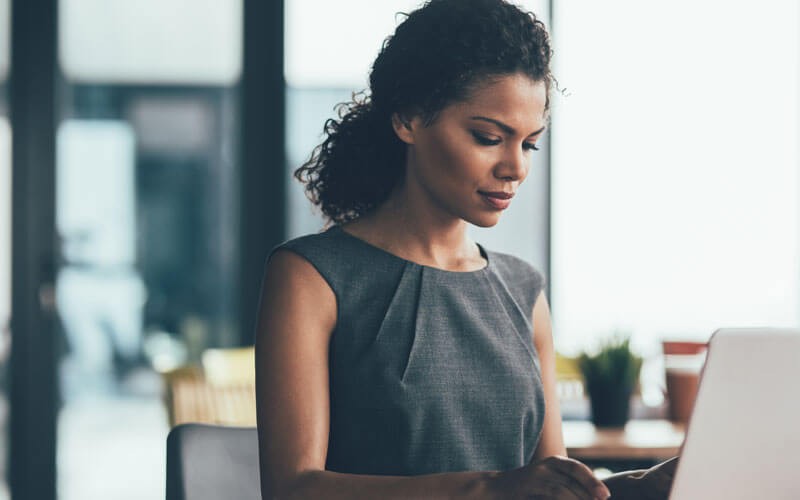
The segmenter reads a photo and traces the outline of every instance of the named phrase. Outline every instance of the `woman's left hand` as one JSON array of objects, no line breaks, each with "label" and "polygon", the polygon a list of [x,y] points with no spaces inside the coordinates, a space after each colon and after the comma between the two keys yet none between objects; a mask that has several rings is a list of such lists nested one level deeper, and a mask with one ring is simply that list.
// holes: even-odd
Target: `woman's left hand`
[{"label": "woman's left hand", "polygon": [[671,488],[679,457],[674,457],[649,469],[623,472],[610,476],[603,481],[612,493],[611,500],[667,500]]}]

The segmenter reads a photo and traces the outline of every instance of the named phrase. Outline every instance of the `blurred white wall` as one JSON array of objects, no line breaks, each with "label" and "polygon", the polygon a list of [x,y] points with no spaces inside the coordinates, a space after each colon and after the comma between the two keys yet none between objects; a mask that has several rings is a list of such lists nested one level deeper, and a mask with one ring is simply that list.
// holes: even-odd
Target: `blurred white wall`
[{"label": "blurred white wall", "polygon": [[411,11],[421,4],[421,0],[342,0],[333,2],[328,0],[287,0],[285,6],[285,73],[287,85],[295,87],[349,88],[360,90],[367,85],[368,72],[385,38],[392,33],[403,17],[394,13]]},{"label": "blurred white wall", "polygon": [[553,314],[558,347],[575,351],[617,327],[633,331],[635,343],[652,347],[661,336],[705,338],[722,326],[799,326],[800,312],[798,143],[798,36],[800,20],[797,2],[725,0],[652,2],[575,0],[555,4],[555,73],[567,95],[555,99],[553,126]]},{"label": "blurred white wall", "polygon": [[242,63],[242,0],[138,0],[134,2],[101,0],[59,0],[59,57],[62,69],[69,80],[114,83],[190,83],[228,85],[238,80]]}]

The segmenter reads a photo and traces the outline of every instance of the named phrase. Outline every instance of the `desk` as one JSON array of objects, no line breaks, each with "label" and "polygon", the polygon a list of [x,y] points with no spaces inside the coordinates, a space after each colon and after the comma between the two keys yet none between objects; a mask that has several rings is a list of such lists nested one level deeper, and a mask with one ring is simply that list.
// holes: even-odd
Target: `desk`
[{"label": "desk", "polygon": [[592,423],[587,421],[563,421],[563,432],[568,455],[572,458],[583,461],[626,461],[645,460],[662,461],[674,456],[678,455],[685,436],[685,426],[665,420],[632,420],[622,429],[596,429]]}]

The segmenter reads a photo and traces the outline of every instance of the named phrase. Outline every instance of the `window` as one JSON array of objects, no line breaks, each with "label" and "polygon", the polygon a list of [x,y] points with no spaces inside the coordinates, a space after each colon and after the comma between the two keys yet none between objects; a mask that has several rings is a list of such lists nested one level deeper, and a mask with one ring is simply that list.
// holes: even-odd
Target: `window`
[{"label": "window", "polygon": [[558,348],[573,352],[589,346],[615,328],[629,330],[642,351],[657,358],[662,337],[708,338],[715,329],[725,326],[797,326],[800,315],[800,271],[798,267],[798,98],[798,5],[793,2],[693,2],[645,3],[630,0],[613,2],[559,2],[554,13],[555,73],[566,93],[555,100],[553,131],[553,264],[552,273],[553,315]]},{"label": "window", "polygon": [[[146,498],[162,496],[165,458],[162,452],[168,424],[157,373],[197,359],[206,347],[228,346],[238,342],[236,293],[238,272],[237,95],[242,56],[242,1],[238,0],[120,2],[61,0],[59,7],[59,61],[66,80],[59,106],[65,113],[57,132],[57,227],[61,243],[61,261],[56,290],[67,350],[59,369],[64,401],[58,424],[58,496],[65,499]],[[130,481],[131,469],[147,481]]]},{"label": "window", "polygon": [[159,83],[231,85],[237,81],[241,70],[242,34],[241,30],[242,0],[169,0],[141,0],[134,2],[109,2],[102,0],[61,0],[59,5],[60,59],[63,70],[68,79],[76,82]]}]

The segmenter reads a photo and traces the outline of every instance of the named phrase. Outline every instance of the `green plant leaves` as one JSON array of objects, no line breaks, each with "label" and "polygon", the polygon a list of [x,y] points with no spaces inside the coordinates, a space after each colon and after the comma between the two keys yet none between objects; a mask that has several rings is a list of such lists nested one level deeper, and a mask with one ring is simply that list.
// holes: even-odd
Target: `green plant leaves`
[{"label": "green plant leaves", "polygon": [[576,361],[583,376],[587,390],[591,392],[594,387],[605,387],[614,386],[623,389],[632,389],[637,384],[642,364],[642,358],[634,354],[630,348],[630,339],[629,335],[616,334],[613,338],[602,345],[600,351],[592,355],[583,352]]}]

